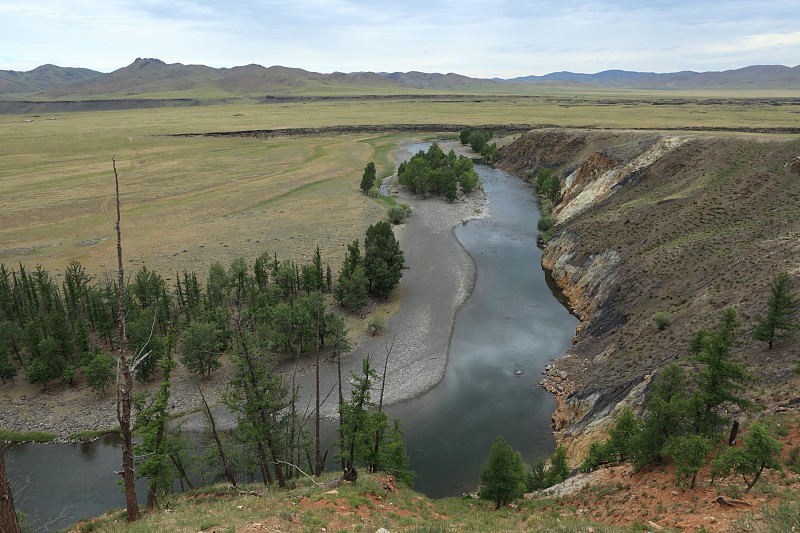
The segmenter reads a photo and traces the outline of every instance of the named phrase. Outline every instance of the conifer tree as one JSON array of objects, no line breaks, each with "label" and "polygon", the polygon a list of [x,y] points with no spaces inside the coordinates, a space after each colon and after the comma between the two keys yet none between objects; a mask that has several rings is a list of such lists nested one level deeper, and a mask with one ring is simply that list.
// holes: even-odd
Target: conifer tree
[{"label": "conifer tree", "polygon": [[376,168],[374,162],[369,162],[365,167],[360,186],[360,188],[365,195],[374,187],[376,176]]},{"label": "conifer tree", "polygon": [[738,394],[751,379],[743,365],[732,361],[731,349],[736,341],[740,326],[734,308],[729,308],[724,311],[717,328],[711,331],[701,330],[695,333],[691,348],[691,359],[702,366],[696,375],[698,391],[692,398],[692,408],[694,412],[695,432],[711,436],[719,427],[722,420],[716,410],[726,402],[744,408],[751,403]]},{"label": "conifer tree", "polygon": [[767,314],[759,317],[753,333],[754,339],[768,343],[768,348],[772,349],[774,340],[787,336],[798,327],[796,316],[800,303],[792,293],[792,283],[788,273],[782,272],[773,279],[770,285],[771,291],[767,301]]}]

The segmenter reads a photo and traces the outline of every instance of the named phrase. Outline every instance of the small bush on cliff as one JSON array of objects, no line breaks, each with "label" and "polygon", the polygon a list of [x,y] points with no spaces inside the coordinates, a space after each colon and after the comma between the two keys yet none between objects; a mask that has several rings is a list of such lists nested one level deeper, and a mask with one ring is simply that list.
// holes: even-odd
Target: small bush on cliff
[{"label": "small bush on cliff", "polygon": [[633,453],[633,445],[641,431],[641,423],[630,408],[626,408],[621,415],[613,428],[609,431],[610,437],[608,441],[602,443],[596,442],[591,444],[587,455],[580,467],[580,471],[587,472],[593,470],[600,466],[619,463],[628,459]]},{"label": "small bush on cliff", "polygon": [[654,314],[653,316],[653,320],[658,330],[658,331],[662,331],[671,325],[672,318],[670,313],[661,311]]},{"label": "small bush on cliff", "polygon": [[529,466],[526,479],[526,490],[532,492],[546,488],[546,465],[545,460],[541,459]]},{"label": "small bush on cliff", "polygon": [[567,456],[565,448],[561,445],[559,445],[554,452],[550,459],[550,465],[545,476],[547,487],[561,483],[569,477],[570,472],[567,462]]},{"label": "small bush on cliff", "polygon": [[552,214],[548,214],[541,217],[538,221],[537,226],[540,232],[546,232],[550,230],[555,226],[556,222],[555,218]]},{"label": "small bush on cliff", "polygon": [[538,194],[543,197],[549,199],[553,204],[557,203],[561,196],[561,185],[558,176],[548,169],[540,169],[536,176],[535,182]]}]

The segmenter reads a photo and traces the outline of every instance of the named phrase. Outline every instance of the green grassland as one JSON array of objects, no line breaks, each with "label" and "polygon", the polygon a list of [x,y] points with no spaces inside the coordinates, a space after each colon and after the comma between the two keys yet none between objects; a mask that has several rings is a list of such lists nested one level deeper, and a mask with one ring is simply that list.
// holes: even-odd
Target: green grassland
[{"label": "green grassland", "polygon": [[718,97],[693,100],[681,92],[664,101],[664,93],[544,92],[538,96],[493,96],[292,101],[269,104],[236,104],[115,111],[94,111],[40,115],[0,115],[0,261],[13,266],[21,261],[29,265],[40,264],[52,271],[62,270],[71,259],[77,259],[95,274],[115,267],[113,229],[104,210],[112,209],[113,179],[111,160],[116,158],[122,191],[124,252],[134,269],[142,264],[174,272],[185,268],[203,271],[212,260],[225,263],[239,255],[251,257],[265,251],[300,260],[318,244],[334,266],[338,264],[347,242],[362,234],[365,227],[383,216],[384,204],[360,195],[358,185],[365,163],[374,159],[382,176],[393,171],[392,152],[397,145],[421,134],[333,134],[267,138],[176,137],[171,134],[333,126],[405,124],[546,124],[624,128],[726,128],[797,127],[800,101]]}]

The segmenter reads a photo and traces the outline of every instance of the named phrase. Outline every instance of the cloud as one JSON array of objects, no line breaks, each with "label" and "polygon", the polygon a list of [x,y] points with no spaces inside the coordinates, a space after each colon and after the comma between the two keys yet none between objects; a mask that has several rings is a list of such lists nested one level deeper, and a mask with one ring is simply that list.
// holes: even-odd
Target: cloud
[{"label": "cloud", "polygon": [[731,42],[709,46],[706,50],[713,53],[747,51],[766,50],[784,47],[796,47],[800,46],[800,31],[788,33],[767,33],[742,37]]},{"label": "cloud", "polygon": [[257,63],[265,65],[280,64],[324,72],[371,70],[437,70],[489,77],[540,74],[560,70],[594,72],[611,68],[665,72],[685,69],[712,70],[753,64],[797,62],[800,52],[800,14],[794,2],[774,1],[767,4],[741,0],[649,0],[572,0],[529,2],[509,0],[388,1],[384,0],[111,0],[31,0],[26,3],[0,0],[0,68],[31,69],[43,62],[110,70],[126,65],[136,57],[158,57],[169,62],[202,63],[218,67]]}]

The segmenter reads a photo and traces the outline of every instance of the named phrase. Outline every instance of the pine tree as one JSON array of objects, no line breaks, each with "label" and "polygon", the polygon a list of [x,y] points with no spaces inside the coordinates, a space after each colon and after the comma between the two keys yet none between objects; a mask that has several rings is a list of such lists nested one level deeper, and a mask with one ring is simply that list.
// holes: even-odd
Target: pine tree
[{"label": "pine tree", "polygon": [[787,336],[798,327],[796,316],[800,303],[792,294],[792,284],[791,279],[785,271],[776,276],[770,284],[771,292],[767,302],[767,312],[765,316],[759,317],[753,333],[754,339],[768,343],[768,348],[772,349],[774,340]]},{"label": "pine tree", "polygon": [[360,188],[365,195],[374,187],[376,176],[376,168],[374,162],[369,162],[365,167],[360,186]]},{"label": "pine tree", "polygon": [[726,448],[714,462],[714,470],[716,474],[726,475],[732,470],[741,475],[746,484],[745,492],[749,492],[759,479],[764,469],[772,469],[781,470],[780,459],[782,444],[771,436],[767,428],[762,424],[755,422],[750,425],[744,440],[744,448],[732,447]]},{"label": "pine tree", "polygon": [[364,272],[369,283],[369,291],[380,298],[385,298],[391,292],[401,279],[404,266],[404,255],[395,237],[390,224],[385,221],[381,221],[367,228],[364,249]]},{"label": "pine tree", "polygon": [[683,483],[690,478],[690,489],[695,487],[697,473],[706,463],[706,457],[712,448],[712,443],[708,438],[700,434],[691,434],[689,435],[683,435],[671,438],[665,448],[667,453],[671,458],[676,468],[676,477],[679,483]]},{"label": "pine tree", "polygon": [[148,488],[147,509],[151,512],[159,497],[170,491],[176,473],[168,453],[168,425],[170,418],[168,410],[170,394],[170,374],[175,365],[172,355],[172,338],[169,332],[164,347],[164,353],[161,360],[162,380],[158,391],[149,404],[137,413],[134,424],[134,430],[141,439],[141,443],[134,447],[134,451],[138,457],[143,457],[138,464],[136,473],[137,477],[148,479]]},{"label": "pine tree", "polygon": [[712,331],[697,331],[692,341],[691,359],[702,366],[696,377],[698,384],[698,391],[691,400],[695,414],[695,432],[710,435],[717,430],[722,420],[716,411],[723,404],[730,403],[745,409],[751,402],[737,394],[751,379],[743,365],[732,361],[731,350],[736,340],[740,326],[734,308],[729,308],[724,311],[718,327]]}]

